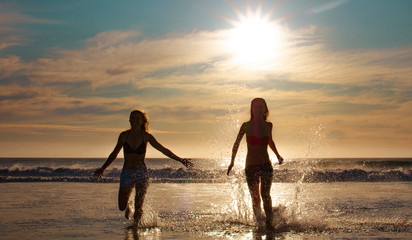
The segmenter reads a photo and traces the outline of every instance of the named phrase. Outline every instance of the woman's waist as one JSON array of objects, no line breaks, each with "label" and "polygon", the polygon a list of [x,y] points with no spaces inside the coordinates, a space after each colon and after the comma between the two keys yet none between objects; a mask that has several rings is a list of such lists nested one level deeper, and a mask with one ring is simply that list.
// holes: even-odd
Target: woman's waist
[{"label": "woman's waist", "polygon": [[245,166],[245,170],[246,172],[250,171],[254,171],[263,170],[273,171],[273,168],[271,162],[268,162],[260,164],[247,165]]},{"label": "woman's waist", "polygon": [[267,151],[268,144],[247,144],[248,151],[264,151],[268,152]]},{"label": "woman's waist", "polygon": [[252,161],[257,160],[270,160],[269,157],[269,155],[266,149],[258,150],[255,149],[255,151],[248,151],[246,156],[246,160],[248,160],[248,159]]},{"label": "woman's waist", "polygon": [[245,168],[257,166],[267,165],[271,165],[272,164],[269,158],[269,156],[265,157],[256,158],[252,157],[252,158],[247,157],[246,160],[245,164]]},{"label": "woman's waist", "polygon": [[144,159],[126,159],[126,157],[123,166],[124,169],[137,169],[141,168],[146,167],[146,165]]}]

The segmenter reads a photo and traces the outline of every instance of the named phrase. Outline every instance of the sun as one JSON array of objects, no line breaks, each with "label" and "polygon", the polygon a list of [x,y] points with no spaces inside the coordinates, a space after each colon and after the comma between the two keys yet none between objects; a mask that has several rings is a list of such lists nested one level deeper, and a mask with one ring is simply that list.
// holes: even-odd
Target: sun
[{"label": "sun", "polygon": [[229,50],[230,48],[232,54],[234,63],[243,65],[243,66],[251,68],[265,68],[275,61],[281,54],[285,41],[285,33],[281,26],[274,21],[270,21],[270,15],[261,16],[260,11],[252,12],[247,15],[243,15],[239,14],[239,21],[230,21],[234,28],[230,30],[228,42]]},{"label": "sun", "polygon": [[260,62],[272,59],[276,55],[276,51],[279,50],[281,43],[281,33],[277,27],[272,23],[264,21],[258,18],[249,18],[239,23],[233,30],[233,38],[231,41],[232,46],[235,53],[235,57],[238,61],[245,62]]}]

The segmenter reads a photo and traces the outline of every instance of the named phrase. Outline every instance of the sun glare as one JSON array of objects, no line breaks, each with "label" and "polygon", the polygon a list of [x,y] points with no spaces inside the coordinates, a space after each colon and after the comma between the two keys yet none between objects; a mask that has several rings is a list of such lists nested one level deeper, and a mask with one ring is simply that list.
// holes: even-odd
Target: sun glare
[{"label": "sun glare", "polygon": [[234,60],[236,63],[245,64],[256,67],[263,67],[268,64],[278,56],[282,43],[282,33],[280,27],[271,22],[266,21],[257,17],[251,17],[237,23],[232,31],[230,44],[234,54]]},{"label": "sun glare", "polygon": [[282,20],[274,21],[271,17],[275,10],[276,5],[266,8],[264,7],[261,1],[255,8],[249,5],[246,8],[243,14],[235,5],[231,5],[233,12],[237,15],[238,19],[223,18],[234,27],[229,30],[227,45],[228,49],[232,56],[232,62],[236,65],[240,66],[243,68],[252,70],[259,69],[267,70],[272,68],[275,64],[279,64],[280,57],[283,55],[286,43],[287,33],[279,23]]}]

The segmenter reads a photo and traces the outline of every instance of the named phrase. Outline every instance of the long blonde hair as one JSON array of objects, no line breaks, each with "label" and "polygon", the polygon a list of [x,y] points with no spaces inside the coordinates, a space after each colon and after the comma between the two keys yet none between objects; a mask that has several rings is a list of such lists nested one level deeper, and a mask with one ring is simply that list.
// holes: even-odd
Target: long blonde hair
[{"label": "long blonde hair", "polygon": [[146,132],[149,132],[149,121],[146,113],[142,111],[138,110],[133,110],[130,114],[130,116],[135,113],[141,114],[140,115],[142,118],[142,123],[140,127],[140,129]]}]

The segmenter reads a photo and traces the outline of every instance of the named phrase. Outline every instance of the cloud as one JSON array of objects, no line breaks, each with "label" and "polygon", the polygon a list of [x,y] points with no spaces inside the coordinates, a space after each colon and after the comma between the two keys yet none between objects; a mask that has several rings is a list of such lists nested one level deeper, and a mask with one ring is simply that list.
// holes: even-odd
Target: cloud
[{"label": "cloud", "polygon": [[90,115],[94,116],[105,115],[114,115],[121,114],[128,111],[130,109],[115,109],[117,110],[110,109],[100,105],[99,106],[95,106],[91,105],[92,106],[78,106],[70,108],[57,108],[53,110],[53,114],[54,113],[58,115]]},{"label": "cloud", "polygon": [[[100,33],[86,41],[84,48],[75,50],[58,50],[49,57],[30,61],[22,61],[18,56],[9,56],[0,59],[5,66],[0,72],[1,79],[17,79],[24,76],[33,84],[50,88],[73,97],[136,97],[140,99],[152,96],[159,98],[178,97],[179,93],[190,97],[191,92],[210,94],[219,98],[224,89],[244,83],[255,92],[283,91],[291,93],[317,91],[326,97],[353,96],[372,92],[371,87],[378,94],[408,99],[404,89],[410,86],[411,75],[408,67],[412,61],[412,49],[408,48],[387,49],[339,50],[330,51],[323,43],[313,42],[310,38],[319,30],[313,26],[288,34],[292,37],[284,57],[278,62],[273,63],[274,67],[266,71],[250,72],[230,63],[230,51],[220,48],[228,35],[227,30],[169,35],[156,39],[145,39],[137,31],[112,31]],[[378,85],[392,83],[389,89]],[[311,36],[305,41],[306,36]]]},{"label": "cloud", "polygon": [[2,82],[8,79],[13,78],[24,76],[26,77],[29,73],[32,68],[29,63],[22,61],[20,57],[12,55],[8,55],[10,56],[2,57],[0,55],[0,64],[3,68],[0,68],[0,82]]},{"label": "cloud", "polygon": [[330,1],[317,6],[306,10],[306,13],[309,15],[317,14],[334,9],[335,8],[339,7],[339,6],[349,2],[349,0],[333,0],[335,1]]},{"label": "cloud", "polygon": [[285,80],[289,77],[283,77],[283,79],[275,79],[269,76],[268,78],[254,82],[250,82],[246,84],[247,88],[256,89],[261,92],[276,92],[286,96],[294,93],[298,94],[302,97],[308,94],[308,99],[315,99],[309,95],[316,93],[318,99],[322,96],[330,101],[334,99],[340,100],[345,99],[352,102],[355,101],[367,103],[385,104],[388,103],[400,103],[412,100],[411,90],[391,79],[381,80],[375,80],[356,83],[328,83],[304,82]]},{"label": "cloud", "polygon": [[135,41],[134,37],[139,34],[129,31],[123,34],[116,32],[108,32],[102,33],[91,39],[86,41],[88,43],[84,49],[76,50],[65,50],[57,51],[53,58],[42,58],[33,63],[33,70],[27,73],[32,81],[40,84],[44,84],[54,82],[69,82],[88,81],[95,87],[138,81],[147,74],[165,69],[210,61],[214,57],[219,54],[219,51],[213,43],[215,38],[220,35],[216,33],[203,33],[191,34],[184,36],[172,36],[164,39],[146,40]]},{"label": "cloud", "polygon": [[132,41],[137,38],[140,34],[139,32],[131,30],[127,31],[111,31],[103,32],[98,34],[92,38],[86,40],[86,43],[91,44],[88,46],[96,47],[101,50],[105,48],[110,48],[121,45],[122,44],[126,44],[130,41]]},{"label": "cloud", "polygon": [[359,103],[337,102],[316,102],[312,104],[313,109],[308,109],[312,114],[317,115],[334,115],[334,114],[350,116],[351,115],[359,116],[360,115],[368,115],[378,111],[384,110],[385,111],[391,109],[396,109],[398,106],[379,104],[365,104]]},{"label": "cloud", "polygon": [[0,24],[3,26],[12,26],[17,25],[23,23],[48,23],[46,24],[56,23],[56,21],[52,20],[34,17],[26,14],[21,14],[17,8],[11,3],[6,3],[2,2],[4,3],[0,3]]},{"label": "cloud", "polygon": [[[48,131],[54,131],[77,132],[100,132],[98,133],[107,132],[114,132],[119,133],[126,129],[120,128],[97,127],[95,126],[80,126],[64,125],[42,124],[0,124],[0,131],[4,133],[8,132],[15,133],[27,133],[36,135],[39,134],[44,135]],[[189,134],[197,134],[201,132],[190,132],[186,131],[182,132],[178,131],[166,131],[162,130],[150,129],[150,133],[163,134],[182,134],[180,133]]]},{"label": "cloud", "polygon": [[20,36],[14,35],[13,34],[13,29],[10,29],[0,28],[0,51],[7,48],[14,46],[22,45],[24,41],[23,40]]},{"label": "cloud", "polygon": [[126,73],[131,72],[131,69],[119,68],[115,68],[117,69],[108,69],[107,68],[106,73],[113,76],[119,75],[122,75]]},{"label": "cloud", "polygon": [[44,19],[31,16],[26,14],[22,14],[14,8],[12,4],[8,3],[0,3],[0,51],[10,47],[22,45],[26,44],[27,40],[27,37],[23,31],[19,27],[23,24],[33,23],[38,24],[56,24],[57,22],[52,20]]},{"label": "cloud", "polygon": [[[318,28],[312,26],[287,35],[292,38],[283,55],[270,65],[269,70],[252,72],[244,69],[241,65],[234,65],[231,61],[229,50],[223,48],[229,32],[225,30],[209,32],[196,32],[184,34],[167,35],[162,38],[154,39],[145,39],[137,31],[111,31],[98,34],[94,37],[85,41],[86,45],[82,49],[72,50],[58,50],[48,57],[29,62],[25,62],[15,56],[0,59],[6,65],[2,76],[25,75],[34,83],[42,85],[57,86],[57,83],[89,82],[92,88],[98,88],[114,86],[124,84],[131,84],[141,89],[148,89],[159,86],[173,88],[180,86],[202,89],[206,87],[214,90],[214,86],[228,83],[235,84],[244,82],[250,86],[262,84],[268,86],[274,83],[280,88],[301,91],[312,88],[318,88],[326,84],[351,85],[366,83],[379,79],[387,81],[395,81],[404,87],[409,85],[411,79],[409,67],[412,62],[412,49],[408,48],[389,49],[345,50],[329,50],[323,42],[319,43],[311,39]],[[269,78],[277,80],[271,82]]]},{"label": "cloud", "polygon": [[[83,48],[71,50],[65,49],[51,50],[51,54],[39,59],[26,61],[17,56],[0,56],[0,110],[2,114],[0,121],[3,131],[14,126],[23,129],[38,129],[35,133],[47,131],[63,131],[81,133],[85,129],[106,132],[127,127],[128,113],[135,108],[147,111],[158,133],[185,133],[184,129],[198,127],[200,133],[217,119],[235,120],[248,118],[250,100],[257,96],[262,96],[267,100],[271,109],[271,117],[281,129],[283,136],[291,135],[295,129],[291,121],[305,122],[304,116],[315,116],[326,123],[340,119],[328,135],[336,141],[344,141],[355,138],[372,140],[382,134],[396,138],[395,127],[381,128],[375,123],[393,121],[402,132],[398,136],[408,140],[409,128],[412,79],[411,69],[412,61],[412,48],[336,50],[328,48],[325,42],[316,38],[317,27],[311,26],[293,33],[284,53],[265,70],[252,71],[231,62],[231,52],[223,47],[229,31],[196,32],[168,35],[155,39],[144,38],[138,31],[110,31],[101,33],[85,41]],[[370,132],[358,123],[367,119],[376,133]]]},{"label": "cloud", "polygon": [[149,116],[153,116],[153,118],[157,120],[160,119],[163,121],[170,121],[174,122],[187,121],[210,121],[211,119],[215,119],[219,111],[224,111],[221,108],[213,106],[204,106],[195,103],[190,105],[189,104],[181,105],[158,105],[148,106],[147,109]]},{"label": "cloud", "polygon": [[4,94],[0,94],[0,102],[4,101],[8,101],[13,100],[11,101],[20,100],[32,99],[39,96],[38,95],[38,94],[34,92],[23,92],[21,93]]}]

